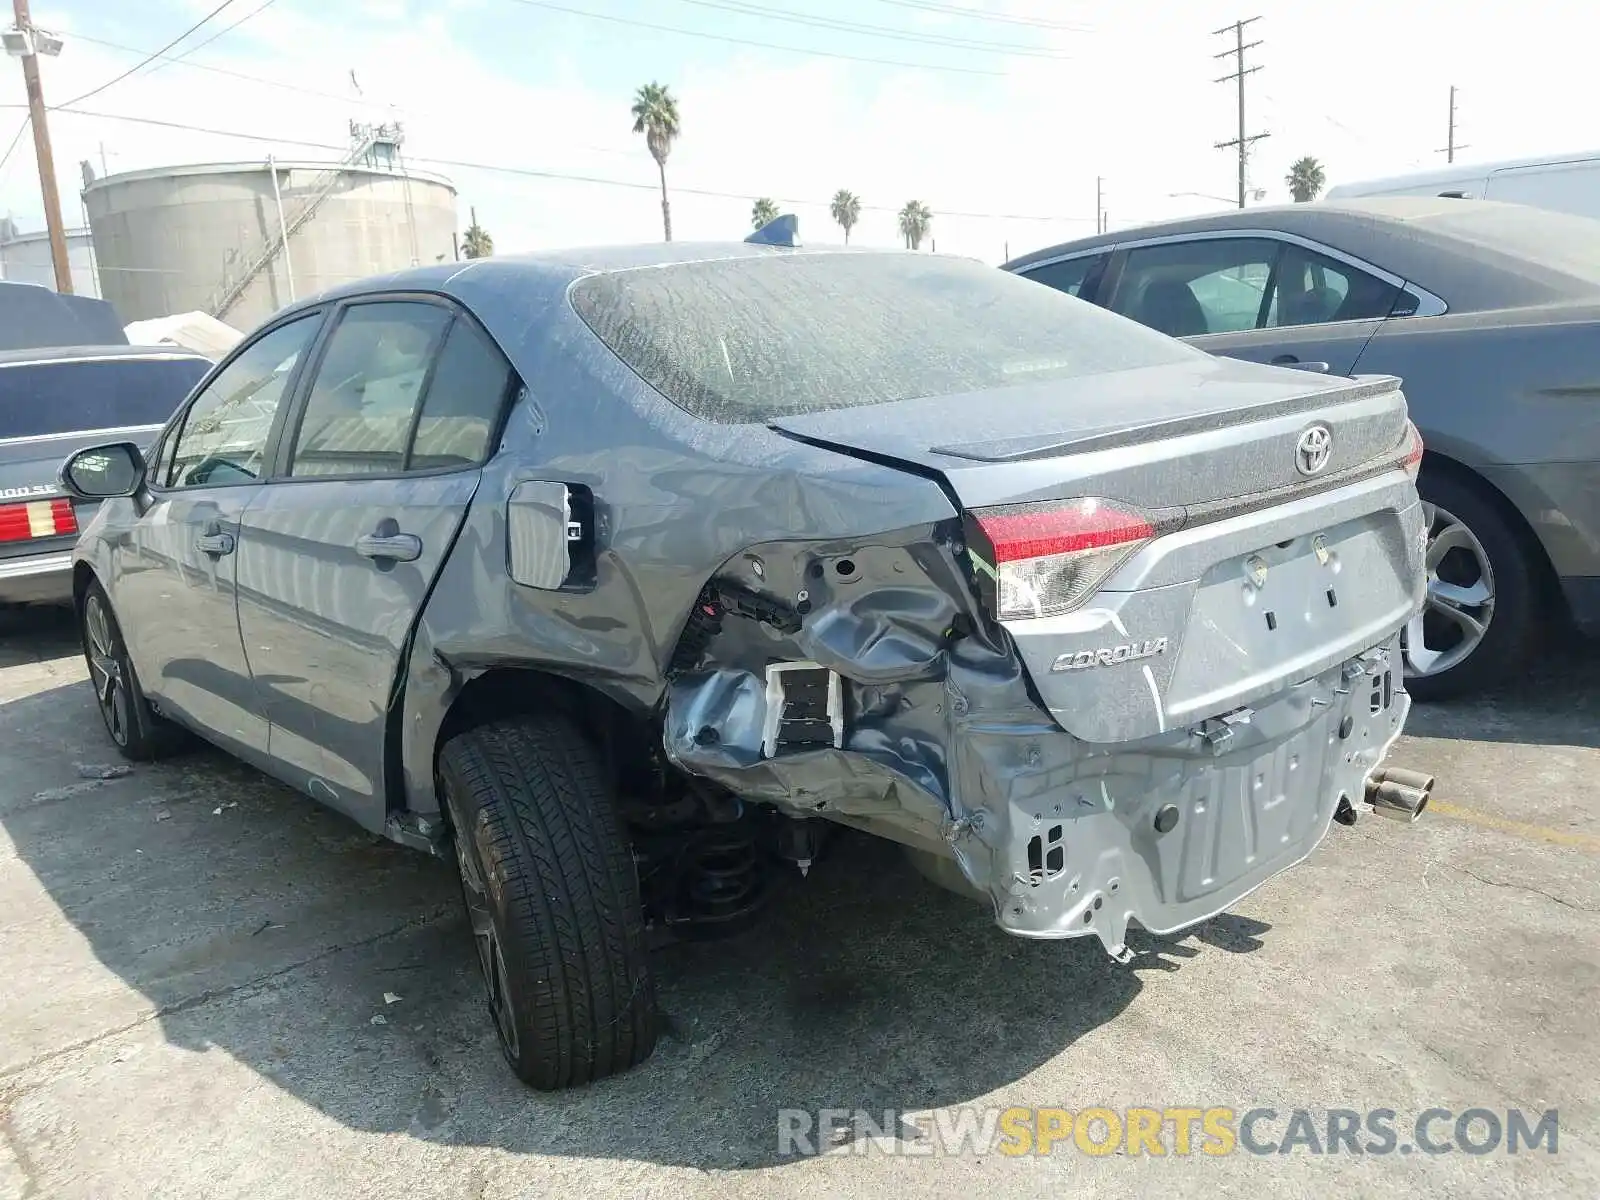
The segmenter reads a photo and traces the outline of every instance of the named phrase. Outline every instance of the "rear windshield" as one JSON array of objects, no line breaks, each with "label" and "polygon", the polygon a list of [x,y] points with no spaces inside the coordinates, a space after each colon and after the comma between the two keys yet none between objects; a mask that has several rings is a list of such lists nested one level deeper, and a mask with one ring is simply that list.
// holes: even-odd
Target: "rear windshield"
[{"label": "rear windshield", "polygon": [[1044,286],[977,262],[918,254],[800,253],[677,264],[592,275],[573,285],[570,302],[595,334],[631,368],[674,403],[701,419],[726,423],[755,422],[795,414],[992,389],[1173,362],[1200,353],[1151,330]]},{"label": "rear windshield", "polygon": [[199,358],[114,360],[110,359],[31,363],[0,366],[0,438],[29,437],[164,423],[208,369],[211,363]]}]

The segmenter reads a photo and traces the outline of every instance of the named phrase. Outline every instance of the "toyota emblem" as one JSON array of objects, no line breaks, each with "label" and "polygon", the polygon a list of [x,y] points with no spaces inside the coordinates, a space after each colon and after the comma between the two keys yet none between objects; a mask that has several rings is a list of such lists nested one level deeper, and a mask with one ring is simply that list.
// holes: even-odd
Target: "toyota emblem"
[{"label": "toyota emblem", "polygon": [[1331,457],[1332,445],[1332,433],[1327,425],[1319,423],[1311,426],[1302,432],[1295,447],[1295,465],[1300,474],[1310,476],[1320,473],[1327,465]]}]

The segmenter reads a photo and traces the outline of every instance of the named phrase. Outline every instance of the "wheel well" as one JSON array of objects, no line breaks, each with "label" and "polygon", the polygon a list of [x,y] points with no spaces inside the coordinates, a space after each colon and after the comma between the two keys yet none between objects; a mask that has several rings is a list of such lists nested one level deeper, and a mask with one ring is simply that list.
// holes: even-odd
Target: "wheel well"
[{"label": "wheel well", "polygon": [[491,668],[469,680],[456,696],[441,725],[434,747],[434,759],[448,740],[475,727],[512,716],[545,711],[560,712],[570,717],[592,744],[601,750],[616,776],[617,786],[638,795],[652,772],[660,742],[656,724],[647,716],[634,711],[597,689],[580,682],[531,667],[510,665]]},{"label": "wheel well", "polygon": [[1423,472],[1447,476],[1464,486],[1470,488],[1497,508],[1512,532],[1528,555],[1535,572],[1541,596],[1548,603],[1564,607],[1565,601],[1556,572],[1543,545],[1527,518],[1505,494],[1489,480],[1461,462],[1428,449],[1424,454]]},{"label": "wheel well", "polygon": [[95,578],[93,570],[87,563],[80,561],[75,563],[73,569],[72,594],[74,609],[81,614],[86,593],[90,584]]}]

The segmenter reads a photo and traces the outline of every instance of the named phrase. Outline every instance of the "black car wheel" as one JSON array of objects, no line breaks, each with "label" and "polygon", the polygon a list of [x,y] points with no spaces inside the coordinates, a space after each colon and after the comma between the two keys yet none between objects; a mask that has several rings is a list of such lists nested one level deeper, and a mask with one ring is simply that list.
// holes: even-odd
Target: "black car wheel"
[{"label": "black car wheel", "polygon": [[624,1071],[650,1056],[657,1032],[654,990],[645,947],[643,914],[634,864],[599,758],[577,727],[560,715],[534,715],[480,726],[452,738],[440,752],[439,786],[451,823],[463,898],[483,977],[487,1003],[504,1055],[521,1080],[544,1091],[579,1085]]},{"label": "black car wheel", "polygon": [[1483,493],[1453,476],[1424,471],[1418,485],[1428,526],[1426,600],[1424,610],[1407,625],[1402,635],[1407,690],[1420,700],[1442,699],[1470,693],[1503,679],[1525,666],[1536,645],[1540,612],[1534,567],[1526,547],[1502,509]]},{"label": "black car wheel", "polygon": [[80,636],[97,704],[109,735],[124,757],[138,762],[160,759],[182,748],[184,732],[156,713],[145,696],[108,598],[98,582],[92,582],[84,596],[80,618]]}]

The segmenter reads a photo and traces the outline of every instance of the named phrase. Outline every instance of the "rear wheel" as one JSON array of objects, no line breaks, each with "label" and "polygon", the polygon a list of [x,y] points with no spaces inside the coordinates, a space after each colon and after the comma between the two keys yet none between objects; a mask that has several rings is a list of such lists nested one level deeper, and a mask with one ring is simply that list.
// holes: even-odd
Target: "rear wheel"
[{"label": "rear wheel", "polygon": [[451,822],[464,902],[479,958],[489,1008],[504,1055],[518,1076],[536,1089],[551,1090],[579,1085],[626,1070],[650,1056],[657,1032],[654,988],[646,957],[643,916],[634,864],[600,760],[576,726],[560,715],[540,714],[484,725],[452,738],[440,752],[440,788]]},{"label": "rear wheel", "polygon": [[1501,681],[1526,664],[1536,645],[1540,613],[1534,565],[1524,543],[1501,508],[1483,493],[1452,476],[1425,472],[1418,484],[1429,534],[1426,554],[1427,594],[1424,610],[1407,625],[1402,635],[1407,690],[1422,701],[1459,696]]},{"label": "rear wheel", "polygon": [[106,593],[97,581],[90,583],[84,598],[80,623],[80,636],[97,705],[111,739],[125,758],[137,761],[149,761],[165,757],[181,749],[186,739],[182,730],[154,712],[143,691]]}]

